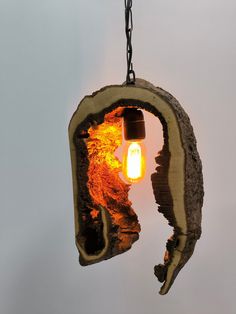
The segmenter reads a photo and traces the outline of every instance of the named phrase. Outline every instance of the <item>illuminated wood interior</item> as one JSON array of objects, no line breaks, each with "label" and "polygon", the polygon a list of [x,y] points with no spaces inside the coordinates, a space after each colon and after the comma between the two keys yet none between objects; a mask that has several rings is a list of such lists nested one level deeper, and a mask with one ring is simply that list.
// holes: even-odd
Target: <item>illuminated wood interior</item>
[{"label": "illuminated wood interior", "polygon": [[140,227],[137,217],[128,198],[129,186],[120,179],[119,174],[121,166],[120,162],[114,155],[115,150],[121,143],[121,129],[122,111],[124,107],[133,106],[149,111],[159,118],[163,128],[164,145],[156,158],[157,167],[151,178],[155,198],[158,205],[158,211],[164,215],[173,229],[173,234],[167,242],[164,263],[154,267],[155,276],[163,283],[160,293],[165,295],[169,290],[179,272],[191,256],[194,250],[195,245],[201,234],[201,210],[203,202],[203,185],[201,161],[198,154],[195,139],[190,121],[186,113],[174,97],[162,89],[158,88],[143,80],[137,79],[135,86],[108,86],[90,96],[84,98],[71,120],[69,130],[73,180],[76,244],[80,253],[80,264],[85,265],[96,263],[127,251],[138,238]]}]

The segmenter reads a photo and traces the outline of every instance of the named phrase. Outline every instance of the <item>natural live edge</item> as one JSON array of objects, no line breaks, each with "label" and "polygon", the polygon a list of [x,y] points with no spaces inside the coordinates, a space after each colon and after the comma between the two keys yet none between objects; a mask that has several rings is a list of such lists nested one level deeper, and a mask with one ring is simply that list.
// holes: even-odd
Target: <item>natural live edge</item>
[{"label": "natural live edge", "polygon": [[[77,128],[90,114],[96,116],[100,112],[114,109],[114,104],[120,105],[127,100],[132,100],[140,104],[140,107],[153,113],[159,117],[166,130],[165,138],[166,146],[162,153],[168,157],[161,167],[166,170],[164,179],[168,186],[165,191],[167,198],[167,211],[165,212],[165,203],[162,204],[163,209],[162,211],[174,228],[174,232],[173,239],[167,243],[168,257],[164,265],[160,266],[155,272],[159,280],[164,281],[160,294],[166,294],[167,293],[179,271],[184,265],[192,254],[195,244],[201,233],[201,209],[203,201],[203,186],[201,162],[196,147],[196,142],[190,122],[188,117],[179,104],[171,95],[159,88],[155,87],[146,81],[137,79],[135,86],[108,86],[90,96],[84,98],[72,118],[69,127],[70,146],[72,166],[75,219],[75,231],[77,236],[80,227],[78,218],[79,206],[77,197],[78,195],[78,184],[76,174],[76,149],[73,138]],[[96,262],[102,260],[105,254],[108,259],[107,252],[109,239],[107,236],[107,221],[104,208],[102,212],[102,218],[104,222],[104,227],[103,231],[105,244],[104,249],[95,256],[91,255],[87,256],[83,249],[77,241],[77,246],[82,256],[89,261]],[[157,181],[156,186],[157,188],[159,183],[154,174],[152,177],[154,192],[158,203],[158,193],[155,189],[155,180]]]}]

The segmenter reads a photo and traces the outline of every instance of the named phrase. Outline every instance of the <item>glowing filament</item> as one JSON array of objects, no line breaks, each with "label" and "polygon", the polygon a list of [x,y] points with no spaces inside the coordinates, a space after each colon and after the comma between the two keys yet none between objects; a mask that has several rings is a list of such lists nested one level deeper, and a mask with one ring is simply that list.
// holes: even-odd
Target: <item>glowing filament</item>
[{"label": "glowing filament", "polygon": [[127,181],[132,182],[137,182],[141,180],[144,176],[145,172],[145,163],[144,148],[142,143],[140,142],[127,142],[127,146],[124,152],[123,163],[123,173],[127,180]]}]

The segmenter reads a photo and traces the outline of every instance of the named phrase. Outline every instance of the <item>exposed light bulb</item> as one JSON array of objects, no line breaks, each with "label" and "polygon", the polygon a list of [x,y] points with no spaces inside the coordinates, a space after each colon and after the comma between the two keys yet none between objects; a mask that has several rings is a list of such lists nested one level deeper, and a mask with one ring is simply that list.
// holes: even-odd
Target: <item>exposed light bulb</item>
[{"label": "exposed light bulb", "polygon": [[138,182],[144,178],[146,167],[145,154],[145,150],[144,143],[141,141],[127,141],[125,147],[123,155],[123,169],[122,169],[125,179],[130,183]]},{"label": "exposed light bulb", "polygon": [[126,141],[125,146],[123,153],[123,158],[122,171],[125,178],[129,183],[133,183],[138,182],[144,178],[146,168],[145,153],[145,148],[143,142],[144,137],[145,139],[145,128],[144,119],[142,111],[136,108],[126,108],[124,112],[124,137]]}]

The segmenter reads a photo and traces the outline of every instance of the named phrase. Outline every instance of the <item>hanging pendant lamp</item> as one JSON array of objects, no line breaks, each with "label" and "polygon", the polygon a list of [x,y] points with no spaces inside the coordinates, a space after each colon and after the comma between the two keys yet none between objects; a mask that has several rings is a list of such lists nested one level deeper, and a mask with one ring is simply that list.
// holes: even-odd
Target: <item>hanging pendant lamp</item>
[{"label": "hanging pendant lamp", "polygon": [[[128,198],[130,185],[140,181],[145,175],[146,162],[145,157],[145,133],[145,123],[142,111],[148,111],[158,118],[162,124],[164,143],[162,149],[156,157],[157,169],[151,176],[153,191],[158,207],[158,211],[163,214],[173,228],[173,234],[167,242],[164,257],[164,262],[154,267],[154,272],[159,281],[163,283],[159,294],[166,294],[169,290],[179,272],[186,263],[193,253],[195,245],[201,234],[201,210],[203,203],[203,184],[202,167],[196,145],[196,141],[190,121],[188,116],[177,100],[172,95],[160,88],[142,79],[136,79],[132,63],[132,1],[125,0],[125,12],[127,47],[127,69],[126,82],[121,85],[106,86],[83,99],[71,119],[69,126],[69,135],[72,169],[74,204],[76,244],[80,254],[80,264],[84,266],[96,263],[110,258],[129,250],[134,242],[139,238],[140,226],[137,216]],[[114,155],[115,151],[122,143],[122,132],[126,143],[122,162]],[[124,180],[119,175],[122,171]]]}]

